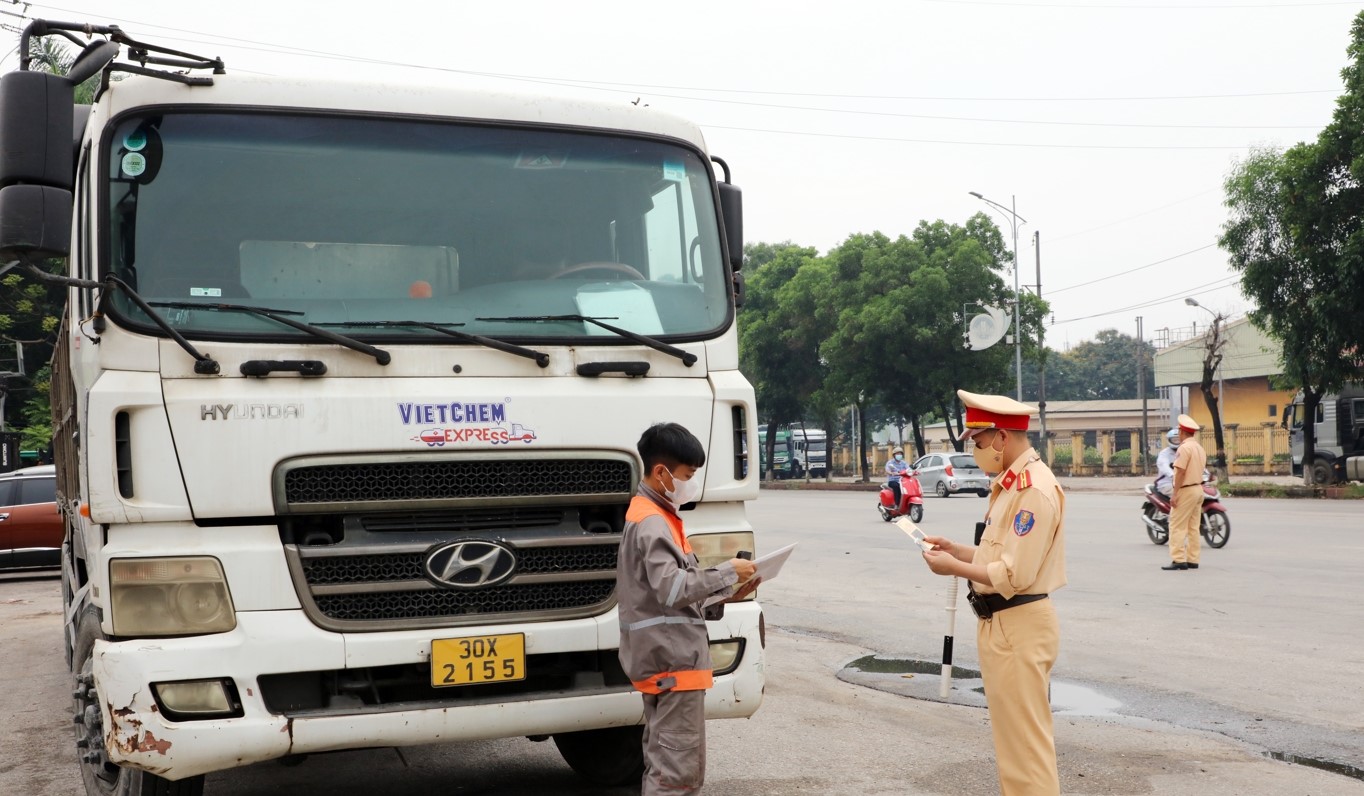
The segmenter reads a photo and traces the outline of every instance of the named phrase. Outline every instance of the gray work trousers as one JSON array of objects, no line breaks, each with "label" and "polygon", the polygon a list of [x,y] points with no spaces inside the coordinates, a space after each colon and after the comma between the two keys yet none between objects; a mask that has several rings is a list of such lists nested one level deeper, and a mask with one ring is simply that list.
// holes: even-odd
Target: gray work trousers
[{"label": "gray work trousers", "polygon": [[705,768],[705,691],[700,690],[666,692],[655,695],[643,694],[644,716],[643,750],[645,765],[641,796],[677,795],[698,792],[703,784]]}]

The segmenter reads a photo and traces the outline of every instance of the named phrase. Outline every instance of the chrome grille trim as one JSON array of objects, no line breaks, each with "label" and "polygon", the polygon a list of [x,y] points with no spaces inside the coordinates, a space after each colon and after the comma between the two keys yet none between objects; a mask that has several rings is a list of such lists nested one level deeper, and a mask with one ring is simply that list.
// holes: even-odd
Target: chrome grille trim
[{"label": "chrome grille trim", "polygon": [[628,503],[639,480],[637,457],[625,451],[538,450],[531,452],[413,452],[343,456],[311,456],[287,460],[276,466],[271,483],[276,511],[283,514],[389,511],[403,509],[465,508],[483,506],[538,506],[571,504]]},{"label": "chrome grille trim", "polygon": [[596,616],[614,605],[615,570],[620,534],[579,534],[518,539],[518,535],[457,535],[440,540],[494,538],[517,551],[518,569],[509,580],[487,588],[458,590],[442,588],[425,577],[423,565],[427,554],[436,544],[427,542],[386,545],[284,546],[289,569],[302,606],[314,624],[333,631],[376,631],[433,627],[453,627],[511,621],[539,621]]}]

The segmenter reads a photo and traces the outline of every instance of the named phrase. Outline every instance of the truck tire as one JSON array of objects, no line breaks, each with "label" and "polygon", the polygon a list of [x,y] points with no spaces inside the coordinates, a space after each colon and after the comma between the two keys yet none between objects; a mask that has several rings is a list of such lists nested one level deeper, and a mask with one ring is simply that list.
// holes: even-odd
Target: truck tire
[{"label": "truck tire", "polygon": [[1333,470],[1329,461],[1321,459],[1315,459],[1312,465],[1312,472],[1313,484],[1319,486],[1327,486],[1334,483],[1334,475]]},{"label": "truck tire", "polygon": [[203,796],[205,777],[200,775],[176,781],[171,781],[141,770],[117,766],[109,761],[104,744],[100,698],[93,683],[92,666],[94,641],[102,637],[95,611],[91,610],[80,616],[74,649],[73,709],[77,758],[86,796]]},{"label": "truck tire", "polygon": [[643,725],[554,734],[553,739],[564,761],[582,778],[597,786],[611,787],[640,782],[644,771],[642,741]]}]

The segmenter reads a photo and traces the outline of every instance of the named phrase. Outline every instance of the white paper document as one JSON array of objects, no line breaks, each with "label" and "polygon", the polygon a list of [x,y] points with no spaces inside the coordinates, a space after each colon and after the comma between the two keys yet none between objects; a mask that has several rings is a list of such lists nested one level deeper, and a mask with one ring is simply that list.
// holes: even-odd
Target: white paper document
[{"label": "white paper document", "polygon": [[[754,577],[767,582],[777,577],[787,559],[798,543],[794,543],[753,560],[756,568]],[[741,584],[735,584],[707,598],[703,605],[708,606],[728,599]]]},{"label": "white paper document", "polygon": [[933,550],[933,545],[925,541],[925,536],[921,529],[907,517],[901,517],[896,520],[896,525],[908,535],[923,551]]}]

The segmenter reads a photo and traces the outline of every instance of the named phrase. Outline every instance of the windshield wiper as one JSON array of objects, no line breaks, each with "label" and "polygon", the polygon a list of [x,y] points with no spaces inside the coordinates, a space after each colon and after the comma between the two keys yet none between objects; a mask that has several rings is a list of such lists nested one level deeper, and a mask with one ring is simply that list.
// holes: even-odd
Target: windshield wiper
[{"label": "windshield wiper", "polygon": [[548,366],[550,361],[549,356],[545,353],[486,337],[460,331],[446,327],[463,326],[462,322],[441,324],[409,320],[402,321],[355,321],[318,324],[320,326],[371,327],[386,328],[424,328],[462,340],[479,344],[497,350],[534,360],[539,367],[544,368]]},{"label": "windshield wiper", "polygon": [[182,309],[236,312],[255,315],[266,318],[310,334],[316,337],[371,356],[375,359],[378,364],[386,366],[391,362],[391,355],[387,352],[367,344],[322,328],[285,317],[289,315],[302,315],[306,313],[287,310],[282,310],[227,303],[178,302],[151,302],[150,306]]},{"label": "windshield wiper", "polygon": [[[123,280],[111,274],[105,276],[104,281],[120,290],[149,317],[152,321],[184,350],[195,359],[194,372],[201,375],[215,375],[220,373],[220,364],[209,356],[201,353],[163,318]],[[102,333],[104,326],[105,304],[113,290],[106,289],[101,294],[94,321],[95,333]],[[98,287],[104,283],[93,283]]]},{"label": "windshield wiper", "polygon": [[[493,322],[583,322],[590,323],[633,341],[678,358],[689,368],[698,360],[696,355],[654,339],[604,322],[598,318],[580,315],[549,315],[541,316],[482,317],[475,320]],[[605,316],[615,320],[615,316]]]}]

